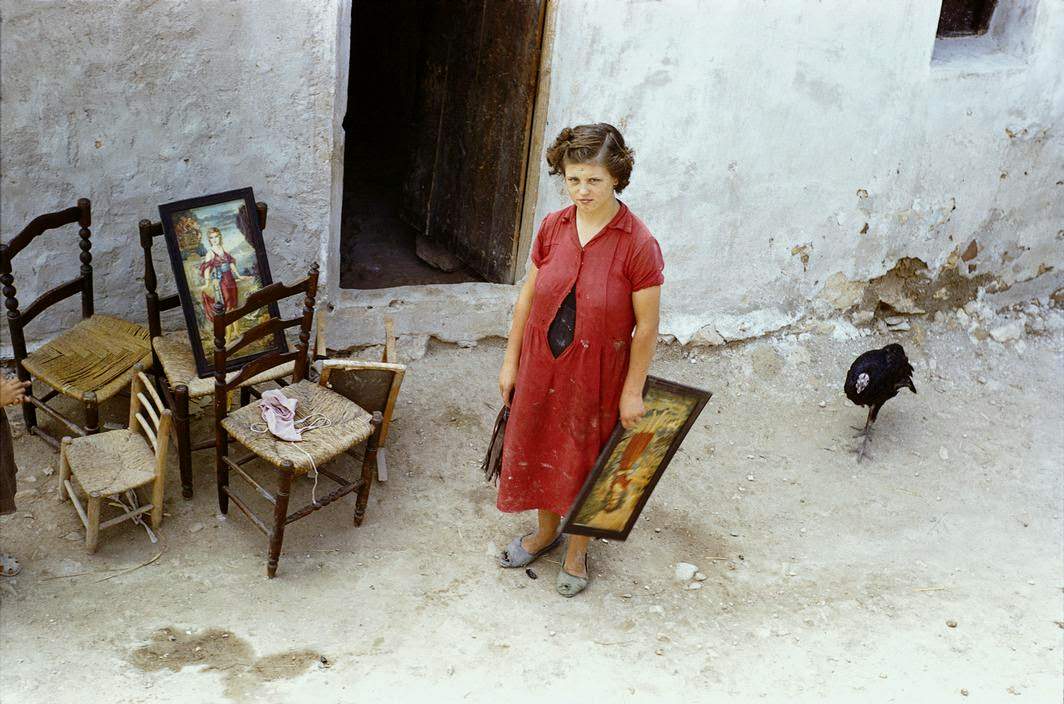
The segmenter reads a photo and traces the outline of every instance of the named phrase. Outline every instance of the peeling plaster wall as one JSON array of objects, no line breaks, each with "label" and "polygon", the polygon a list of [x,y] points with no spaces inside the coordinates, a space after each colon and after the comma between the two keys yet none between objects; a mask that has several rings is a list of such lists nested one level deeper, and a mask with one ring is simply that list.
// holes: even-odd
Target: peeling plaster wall
[{"label": "peeling plaster wall", "polygon": [[[685,340],[748,337],[783,326],[815,310],[815,302],[832,274],[864,281],[885,273],[903,256],[920,258],[935,271],[973,239],[979,242],[978,273],[992,273],[1006,284],[1034,276],[1042,267],[1064,268],[1064,124],[1064,2],[1057,0],[1003,2],[989,34],[979,40],[944,40],[935,52],[939,3],[851,1],[761,3],[736,0],[709,3],[593,0],[559,2],[547,140],[566,124],[602,120],[617,123],[637,152],[633,182],[623,197],[659,237],[667,264],[661,331]],[[543,168],[537,217],[564,204],[560,183],[548,181]],[[1045,293],[1060,285],[1059,277],[1047,276]]]},{"label": "peeling plaster wall", "polygon": [[[303,276],[310,262],[327,253],[333,197],[334,129],[338,27],[344,7],[343,1],[280,0],[227,2],[222,0],[96,2],[3,0],[0,30],[0,82],[3,97],[0,126],[0,225],[6,241],[36,215],[73,205],[78,196],[92,199],[96,310],[143,322],[145,313],[137,222],[143,218],[158,219],[157,204],[249,185],[270,207],[265,237],[275,281]],[[77,226],[50,232],[15,259],[16,288],[24,306],[41,292],[78,274]],[[80,317],[77,297],[34,321],[27,331],[31,344],[47,338]],[[162,278],[160,291],[174,291],[164,247],[156,247],[156,264]],[[2,333],[5,356],[11,355],[5,321]],[[182,326],[178,312],[163,323]]]},{"label": "peeling plaster wall", "polygon": [[[860,301],[865,282],[880,277],[904,257],[922,260],[933,277],[954,266],[1045,294],[1060,285],[1064,261],[1064,83],[1064,0],[1004,0],[985,38],[935,42],[938,2],[825,0],[818,2],[556,0],[546,143],[566,124],[602,120],[620,125],[638,154],[633,181],[624,198],[659,237],[667,262],[661,332],[685,341],[713,343],[753,336]],[[324,294],[334,308],[327,334],[331,348],[379,342],[384,314],[395,317],[398,333],[459,341],[506,334],[516,287],[481,283],[359,291],[337,289],[344,110],[351,1],[24,2],[2,0],[1,225],[8,238],[35,214],[70,205],[79,195],[93,198],[98,310],[144,320],[136,226],[158,203],[249,184],[271,207],[266,237],[275,279],[297,277],[315,256],[323,260]],[[17,259],[19,298],[26,303],[54,281],[76,275],[76,252],[49,245]],[[535,220],[566,204],[560,183],[541,167]],[[75,300],[64,314],[40,318],[29,331],[37,341],[76,318]],[[976,258],[956,263],[974,239],[979,244]]]},{"label": "peeling plaster wall", "polygon": [[[963,276],[989,274],[1000,287],[1038,276],[1026,290],[1044,295],[1064,284],[1064,84],[1064,0],[1013,0],[1002,2],[986,37],[935,41],[939,3],[826,0],[815,2],[557,0],[545,144],[565,125],[602,120],[619,125],[638,154],[634,177],[623,197],[659,237],[667,263],[661,331],[680,340],[711,344],[760,335],[814,315],[828,315],[861,304],[867,284],[909,258],[927,263],[927,276],[938,280],[952,266]],[[506,334],[515,287],[467,283],[460,286],[339,292],[337,323],[328,335],[331,346],[379,340],[382,315],[395,316],[399,331],[457,341]],[[541,162],[535,221],[567,203],[562,187]],[[979,252],[973,260],[959,259],[975,239]]]}]

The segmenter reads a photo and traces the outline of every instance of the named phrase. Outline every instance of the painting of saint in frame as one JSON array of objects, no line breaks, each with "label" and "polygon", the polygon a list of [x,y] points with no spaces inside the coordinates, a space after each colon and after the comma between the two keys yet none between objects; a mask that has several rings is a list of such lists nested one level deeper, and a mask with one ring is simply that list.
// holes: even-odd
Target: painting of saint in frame
[{"label": "painting of saint in frame", "polygon": [[564,522],[562,532],[610,539],[625,540],[670,461],[711,396],[710,392],[649,376],[644,391],[645,414],[633,429],[627,431],[618,423],[606,444]]},{"label": "painting of saint in frame", "polygon": [[[260,228],[252,188],[247,188],[159,205],[161,222],[187,326],[198,375],[202,378],[213,374],[213,330],[214,306],[220,301],[228,312],[240,308],[249,295],[272,282]],[[235,358],[227,360],[228,370],[239,368],[252,359],[272,351],[287,352],[287,344],[282,334],[251,343]],[[227,344],[251,328],[271,317],[280,317],[276,304],[271,304],[236,321],[225,329]]]}]

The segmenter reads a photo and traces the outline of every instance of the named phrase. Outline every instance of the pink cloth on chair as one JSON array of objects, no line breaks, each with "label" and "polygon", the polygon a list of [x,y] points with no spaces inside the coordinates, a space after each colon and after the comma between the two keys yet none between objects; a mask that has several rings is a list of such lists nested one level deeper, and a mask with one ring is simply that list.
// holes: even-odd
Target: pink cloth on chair
[{"label": "pink cloth on chair", "polygon": [[295,427],[295,411],[298,400],[287,398],[281,391],[272,389],[263,392],[259,402],[262,416],[270,433],[279,438],[288,441],[301,441],[301,431]]}]

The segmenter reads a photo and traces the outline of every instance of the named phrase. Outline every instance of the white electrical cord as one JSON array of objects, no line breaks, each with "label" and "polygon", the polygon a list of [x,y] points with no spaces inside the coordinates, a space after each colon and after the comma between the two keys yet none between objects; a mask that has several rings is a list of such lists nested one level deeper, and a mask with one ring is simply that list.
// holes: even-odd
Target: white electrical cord
[{"label": "white electrical cord", "polygon": [[[314,413],[303,418],[295,420],[292,426],[302,434],[312,430],[329,427],[332,421],[322,413]],[[308,473],[314,480],[312,488],[312,505],[319,506],[316,497],[316,490],[318,483],[319,474],[313,458],[309,453],[293,441],[283,441],[289,442],[306,457],[312,467]],[[252,432],[261,433],[270,432],[266,423],[253,423],[249,427]]]}]

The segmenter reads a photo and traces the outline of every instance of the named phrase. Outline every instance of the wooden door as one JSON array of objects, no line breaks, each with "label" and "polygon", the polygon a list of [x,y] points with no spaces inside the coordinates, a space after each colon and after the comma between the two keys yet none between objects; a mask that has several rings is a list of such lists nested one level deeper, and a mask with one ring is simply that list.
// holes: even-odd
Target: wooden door
[{"label": "wooden door", "polygon": [[445,246],[488,281],[510,283],[514,281],[519,230],[533,106],[535,99],[546,0],[450,0],[425,6],[432,14],[422,71],[417,124],[413,141],[414,157],[404,189],[404,218],[425,236]]}]

